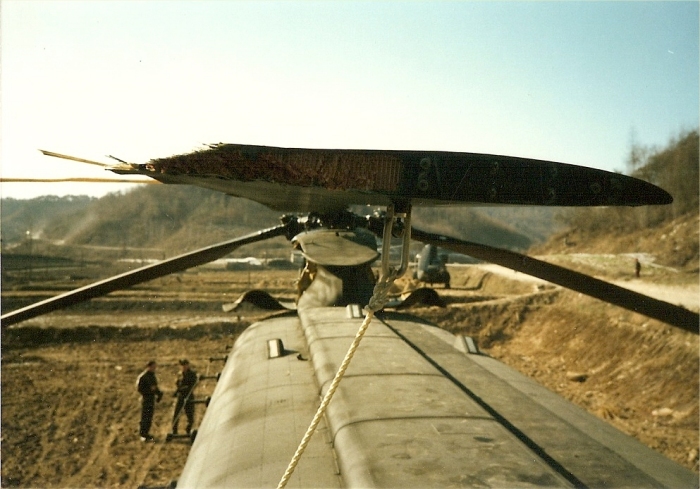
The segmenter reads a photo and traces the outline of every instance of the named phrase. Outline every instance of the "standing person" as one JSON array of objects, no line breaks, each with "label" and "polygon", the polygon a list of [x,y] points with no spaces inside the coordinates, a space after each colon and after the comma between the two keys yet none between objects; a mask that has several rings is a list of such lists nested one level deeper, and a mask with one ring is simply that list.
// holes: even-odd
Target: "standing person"
[{"label": "standing person", "polygon": [[137,389],[142,397],[142,408],[140,426],[140,437],[141,441],[154,441],[154,437],[150,433],[154,411],[155,402],[162,399],[163,393],[159,390],[155,371],[157,366],[156,361],[152,360],[148,362],[145,370],[140,374],[137,380]]},{"label": "standing person", "polygon": [[635,275],[638,279],[640,277],[641,267],[641,263],[638,258],[635,258]]},{"label": "standing person", "polygon": [[196,372],[190,368],[189,360],[183,359],[178,362],[181,366],[181,372],[176,382],[177,389],[175,395],[177,398],[173,419],[172,428],[172,433],[176,435],[178,431],[179,419],[182,413],[183,409],[187,417],[186,433],[190,434],[192,428],[194,423],[194,412],[195,408],[193,392],[196,384],[198,380]]}]

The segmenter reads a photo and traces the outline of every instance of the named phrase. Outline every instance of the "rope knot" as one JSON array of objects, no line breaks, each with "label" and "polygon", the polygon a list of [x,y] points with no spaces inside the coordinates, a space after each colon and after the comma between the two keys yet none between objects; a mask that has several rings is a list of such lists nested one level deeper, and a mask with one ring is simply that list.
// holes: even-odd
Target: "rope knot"
[{"label": "rope knot", "polygon": [[381,279],[376,283],[373,291],[373,295],[370,299],[368,305],[364,309],[366,314],[370,311],[373,313],[382,309],[388,301],[388,296],[393,280],[389,278],[390,279]]}]

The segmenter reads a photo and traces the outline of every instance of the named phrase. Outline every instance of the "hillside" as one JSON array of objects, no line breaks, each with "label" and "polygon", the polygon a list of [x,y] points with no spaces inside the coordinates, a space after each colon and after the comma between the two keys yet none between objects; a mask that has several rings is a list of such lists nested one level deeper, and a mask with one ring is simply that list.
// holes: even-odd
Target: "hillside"
[{"label": "hillside", "polygon": [[[278,224],[280,214],[254,202],[195,187],[171,185],[152,185],[122,194],[111,194],[99,199],[83,197],[43,197],[24,201],[11,199],[2,199],[2,221],[3,251],[13,253],[57,255],[75,257],[79,248],[81,256],[90,256],[90,249],[109,248],[120,250],[120,258],[127,255],[142,258],[163,258],[202,247]],[[417,208],[414,212],[414,224],[430,231],[459,236],[511,249],[524,250],[553,232],[556,227],[552,212],[532,209],[530,213],[521,209],[511,209],[518,214],[509,220],[507,215],[491,217],[488,209],[440,208]],[[288,256],[288,245],[282,238],[256,247],[248,248],[240,253],[284,257]],[[528,222],[534,232],[528,233]],[[517,221],[519,228],[510,224]]]},{"label": "hillside", "polygon": [[85,196],[71,196],[59,197],[49,195],[38,198],[25,200],[15,199],[4,199],[0,200],[1,227],[3,247],[9,243],[16,243],[26,238],[27,232],[34,233],[45,228],[60,219],[70,219],[73,215],[82,213],[95,203],[97,199]]},{"label": "hillside", "polygon": [[568,229],[553,236],[546,243],[535,246],[530,250],[531,254],[539,255],[588,254],[626,254],[638,256],[642,262],[677,269],[690,274],[698,272],[700,216],[696,213],[690,212],[652,228],[646,228],[625,232],[617,232],[613,229],[606,233],[597,233],[592,235],[578,228]]},{"label": "hillside", "polygon": [[[667,206],[628,208],[620,207],[565,210],[561,216],[565,229],[551,237],[545,244],[537,245],[530,252],[536,254],[609,253],[623,253],[652,256],[657,264],[697,273],[699,252],[698,237],[700,231],[698,201],[700,193],[699,160],[700,153],[698,131],[692,131],[670,142],[668,147],[656,151],[633,149],[630,155],[634,175],[661,186],[672,194],[674,202]],[[638,155],[646,155],[642,160]]]}]

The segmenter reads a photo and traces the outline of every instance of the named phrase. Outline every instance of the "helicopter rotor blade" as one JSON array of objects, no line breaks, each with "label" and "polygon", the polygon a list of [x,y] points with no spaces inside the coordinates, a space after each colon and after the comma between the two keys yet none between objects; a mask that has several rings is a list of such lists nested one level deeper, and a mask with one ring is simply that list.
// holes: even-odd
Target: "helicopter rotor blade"
[{"label": "helicopter rotor blade", "polygon": [[112,167],[113,165],[108,164],[95,161],[78,157],[67,155],[45,150],[40,150],[44,155],[68,160],[75,161],[108,168]]},{"label": "helicopter rotor blade", "polygon": [[241,246],[268,239],[286,234],[290,224],[281,225],[180,255],[154,264],[145,266],[65,293],[5,314],[0,317],[0,324],[3,328],[20,322],[94,298],[103,296],[111,292],[122,289],[213,261],[226,255]]},{"label": "helicopter rotor blade", "polygon": [[412,238],[427,244],[432,244],[459,253],[509,268],[550,282],[647,316],[696,334],[699,334],[700,316],[696,313],[679,306],[662,301],[575,271],[521,254],[485,245],[427,232],[412,228]]},{"label": "helicopter rotor blade", "polygon": [[80,177],[58,178],[11,178],[0,177],[0,183],[62,183],[66,182],[75,183],[123,183],[146,184],[159,184],[160,182],[153,180],[116,179],[112,178],[84,178]]}]

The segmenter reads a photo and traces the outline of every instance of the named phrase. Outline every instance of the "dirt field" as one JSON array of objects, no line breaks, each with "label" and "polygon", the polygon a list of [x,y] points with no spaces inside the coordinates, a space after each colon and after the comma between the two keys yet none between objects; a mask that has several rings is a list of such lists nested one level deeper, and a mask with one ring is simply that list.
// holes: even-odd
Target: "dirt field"
[{"label": "dirt field", "polygon": [[[180,474],[190,445],[183,439],[164,443],[175,403],[172,396],[179,358],[187,357],[199,373],[217,373],[222,363],[210,357],[221,357],[250,320],[221,313],[221,303],[233,300],[245,288],[265,288],[278,297],[282,293],[290,297],[296,272],[224,272],[196,271],[157,281],[63,313],[57,313],[23,323],[19,329],[2,332],[2,487],[163,487]],[[448,330],[476,337],[483,351],[506,362],[684,466],[698,472],[698,336],[552,286],[506,278],[477,267],[453,268],[453,290],[438,290],[448,303],[448,308],[420,307],[412,311]],[[155,445],[138,440],[139,399],[134,382],[148,359],[158,360],[158,380],[166,395],[157,406],[152,433],[158,438]],[[203,398],[213,390],[214,381],[206,381],[198,387],[197,398]],[[6,300],[19,300],[26,292],[3,291]],[[698,283],[685,275],[676,286],[686,288]],[[640,280],[667,283],[673,279],[650,275]],[[405,279],[397,285],[397,292],[417,286]],[[205,407],[197,406],[198,421]]]}]

